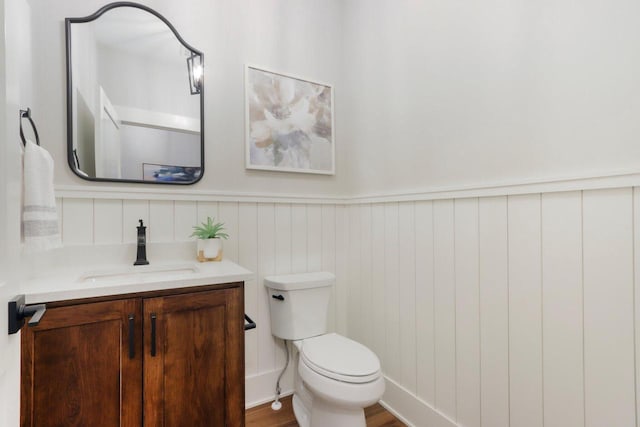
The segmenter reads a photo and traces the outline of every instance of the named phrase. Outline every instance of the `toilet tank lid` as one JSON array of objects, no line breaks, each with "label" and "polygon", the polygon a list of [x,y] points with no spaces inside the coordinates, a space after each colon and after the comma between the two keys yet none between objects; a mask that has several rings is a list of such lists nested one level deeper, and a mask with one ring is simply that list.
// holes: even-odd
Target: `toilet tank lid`
[{"label": "toilet tank lid", "polygon": [[269,288],[273,289],[286,291],[307,289],[330,286],[335,282],[335,274],[328,272],[313,272],[311,273],[292,274],[286,275],[270,276],[264,277],[264,285]]}]

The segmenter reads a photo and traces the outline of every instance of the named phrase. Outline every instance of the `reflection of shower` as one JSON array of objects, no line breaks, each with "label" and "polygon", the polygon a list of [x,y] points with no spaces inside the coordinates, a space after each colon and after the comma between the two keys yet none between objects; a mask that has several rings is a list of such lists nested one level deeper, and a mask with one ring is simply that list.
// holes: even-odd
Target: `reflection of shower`
[{"label": "reflection of shower", "polygon": [[192,53],[190,57],[187,58],[188,72],[189,74],[190,92],[193,95],[199,94],[201,93],[203,74],[203,60],[202,55],[196,53]]}]

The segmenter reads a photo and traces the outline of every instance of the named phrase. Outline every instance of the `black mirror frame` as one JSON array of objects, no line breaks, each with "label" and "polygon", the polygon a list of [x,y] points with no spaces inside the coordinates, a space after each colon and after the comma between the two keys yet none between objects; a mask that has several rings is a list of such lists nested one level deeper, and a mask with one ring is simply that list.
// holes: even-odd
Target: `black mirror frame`
[{"label": "black mirror frame", "polygon": [[66,56],[67,86],[67,158],[69,166],[75,175],[85,180],[97,182],[157,184],[170,185],[191,185],[196,183],[202,179],[205,171],[205,158],[204,147],[205,143],[204,124],[204,79],[200,84],[200,117],[201,159],[201,172],[198,178],[193,181],[187,182],[165,182],[123,179],[113,179],[83,176],[79,173],[75,165],[75,160],[73,150],[73,140],[72,95],[71,44],[71,24],[76,23],[84,23],[93,21],[109,10],[121,7],[131,7],[143,10],[152,14],[164,22],[183,46],[201,57],[201,62],[204,69],[204,54],[199,50],[194,48],[185,41],[170,22],[162,15],[156,11],[144,5],[133,2],[116,2],[105,5],[93,14],[85,17],[73,18],[65,18]]}]

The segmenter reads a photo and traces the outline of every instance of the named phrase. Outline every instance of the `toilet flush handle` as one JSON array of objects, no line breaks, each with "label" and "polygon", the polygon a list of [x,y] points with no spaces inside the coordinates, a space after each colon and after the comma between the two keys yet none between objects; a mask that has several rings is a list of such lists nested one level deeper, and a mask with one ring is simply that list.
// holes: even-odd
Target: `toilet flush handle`
[{"label": "toilet flush handle", "polygon": [[282,301],[284,301],[284,299],[285,299],[283,295],[274,295],[276,294],[272,295],[272,298]]}]

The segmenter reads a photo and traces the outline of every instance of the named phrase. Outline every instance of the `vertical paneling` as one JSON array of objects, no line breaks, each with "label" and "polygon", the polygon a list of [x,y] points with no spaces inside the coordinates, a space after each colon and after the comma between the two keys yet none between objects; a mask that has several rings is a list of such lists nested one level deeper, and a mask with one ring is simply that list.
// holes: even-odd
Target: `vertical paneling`
[{"label": "vertical paneling", "polygon": [[[275,273],[279,275],[286,274],[290,274],[292,270],[292,205],[288,204],[277,204],[275,208]],[[278,370],[285,365],[285,349],[283,341],[279,339],[275,339],[276,346],[275,355],[275,365]]]},{"label": "vertical paneling", "polygon": [[471,427],[480,427],[480,335],[479,322],[480,318],[479,305],[479,261],[478,198],[469,199],[459,199],[455,201],[455,239],[456,321],[456,385],[457,419],[460,425]]},{"label": "vertical paneling", "polygon": [[347,309],[348,299],[348,283],[347,279],[349,266],[348,261],[348,240],[349,235],[348,224],[348,212],[346,207],[342,205],[335,206],[336,216],[336,243],[335,247],[336,267],[336,281],[335,292],[336,312],[336,332],[344,335],[348,335]]},{"label": "vertical paneling", "polygon": [[385,235],[384,258],[385,271],[384,276],[384,290],[385,300],[383,309],[385,314],[386,337],[385,352],[386,374],[394,380],[400,380],[400,366],[401,362],[400,339],[399,287],[399,212],[397,203],[390,203],[385,205]]},{"label": "vertical paneling", "polygon": [[198,223],[206,222],[207,217],[211,217],[213,219],[217,221],[219,220],[218,215],[218,202],[202,201],[197,201],[197,219]]},{"label": "vertical paneling", "polygon": [[417,390],[416,379],[416,303],[415,278],[416,260],[415,251],[416,247],[415,218],[414,202],[399,204],[399,311],[400,343],[400,380],[402,385],[414,394]]},{"label": "vertical paneling", "polygon": [[277,204],[275,207],[275,273],[279,275],[291,273],[292,236],[292,227],[291,204]]},{"label": "vertical paneling", "polygon": [[362,340],[362,324],[361,320],[362,316],[361,307],[361,284],[360,280],[361,272],[361,245],[360,206],[354,205],[348,207],[349,223],[349,253],[348,260],[349,264],[348,287],[348,297],[349,301],[348,308],[348,320],[350,337],[355,340]]},{"label": "vertical paneling", "polygon": [[309,272],[322,271],[322,253],[323,249],[322,244],[322,236],[323,230],[322,225],[322,206],[317,204],[307,206],[307,223],[306,227],[307,243],[307,269]]},{"label": "vertical paneling", "polygon": [[415,203],[416,275],[416,354],[417,370],[416,374],[417,386],[417,396],[431,405],[435,405],[435,345],[434,312],[434,259],[433,218],[433,201],[421,201]]},{"label": "vertical paneling", "polygon": [[239,207],[237,202],[221,202],[218,206],[218,214],[219,218],[218,221],[224,223],[225,230],[229,237],[228,239],[223,242],[223,247],[224,257],[237,263],[239,254],[239,224],[238,213]]},{"label": "vertical paneling", "polygon": [[385,295],[384,291],[385,281],[385,264],[384,260],[385,234],[385,214],[384,205],[380,204],[376,204],[372,206],[372,246],[373,256],[372,273],[372,297],[373,303],[369,313],[372,327],[375,332],[372,337],[372,349],[381,360],[383,370],[386,374],[387,368],[385,353],[386,337],[385,339],[386,328],[384,308],[385,302]]},{"label": "vertical paneling", "polygon": [[[322,251],[321,270],[335,273],[336,261],[336,247],[335,249],[336,236],[335,232],[336,228],[336,214],[334,205],[323,205],[321,209],[322,233]],[[336,287],[333,285],[329,308],[328,331],[336,331]]]},{"label": "vertical paneling", "polygon": [[148,234],[150,242],[169,242],[174,240],[174,201],[156,200],[149,201],[149,217]]},{"label": "vertical paneling", "polygon": [[265,276],[271,275],[275,274],[275,241],[276,237],[275,222],[275,208],[274,204],[259,204],[257,208],[258,262],[258,269],[259,277],[257,285],[259,320],[261,327],[257,328],[258,336],[258,372],[265,372],[275,369],[275,344],[271,332],[269,306],[267,290],[263,285],[263,280]]},{"label": "vertical paneling", "polygon": [[435,351],[435,402],[436,408],[455,420],[456,416],[456,369],[455,292],[454,231],[454,207],[453,200],[439,200],[434,202],[433,208],[434,226],[434,283]]},{"label": "vertical paneling", "polygon": [[510,420],[512,426],[533,427],[543,426],[542,365],[542,304],[540,195],[525,195],[508,197],[509,297],[509,344]]},{"label": "vertical paneling", "polygon": [[123,204],[122,200],[116,199],[94,199],[94,244],[117,244],[122,243],[123,227]]},{"label": "vertical paneling", "polygon": [[542,271],[543,367],[544,427],[584,426],[583,344],[582,277],[582,217],[581,192],[543,194],[541,198],[542,234]]},{"label": "vertical paneling", "polygon": [[65,246],[76,245],[89,245],[93,244],[94,228],[94,208],[92,199],[77,199],[69,198],[63,200],[64,215],[62,221],[62,241]]},{"label": "vertical paneling", "polygon": [[635,399],[634,322],[632,190],[626,189],[585,191],[583,195],[584,317],[585,407],[585,426],[592,427],[608,425],[614,426],[632,426],[635,422]]},{"label": "vertical paneling", "polygon": [[480,289],[481,379],[481,403],[482,425],[496,427],[509,426],[509,399],[508,312],[508,279],[507,268],[508,264],[507,239],[507,212],[506,197],[480,198],[479,205],[479,255]]},{"label": "vertical paneling", "polygon": [[291,208],[291,273],[298,273],[307,272],[307,252],[308,248],[307,233],[307,205],[294,204]]},{"label": "vertical paneling", "polygon": [[198,225],[197,220],[197,203],[192,201],[175,201],[174,212],[175,212],[174,235],[176,241],[186,241],[194,239],[189,237],[193,231],[193,226]]},{"label": "vertical paneling", "polygon": [[373,260],[372,235],[372,212],[371,205],[367,204],[360,207],[360,215],[359,220],[361,245],[360,272],[360,281],[361,297],[359,302],[364,324],[363,330],[361,331],[362,343],[371,348],[373,341],[373,334],[377,332],[373,330],[370,324],[374,300],[373,299],[373,276],[372,272]]},{"label": "vertical paneling", "polygon": [[274,371],[284,364],[283,346],[271,336],[268,297],[262,281],[265,275],[324,270],[337,273],[330,306],[329,329],[348,335],[370,347],[381,359],[384,372],[405,390],[465,426],[636,426],[640,378],[640,319],[640,281],[633,275],[640,258],[634,247],[640,246],[640,189],[615,189],[535,195],[352,205],[77,199],[57,199],[64,245],[135,243],[135,228],[140,218],[148,225],[150,242],[185,241],[196,221],[204,221],[208,215],[225,223],[231,239],[225,243],[225,257],[238,262],[255,273],[245,284],[245,307],[260,327],[245,334],[247,376]]},{"label": "vertical paneling", "polygon": [[[136,229],[139,219],[142,219],[147,226],[149,225],[149,201],[145,200],[123,200],[123,209],[122,216],[123,220],[122,239],[123,243],[135,243],[137,238]],[[147,230],[147,236],[149,236],[149,230]]]},{"label": "vertical paneling", "polygon": [[[245,281],[245,312],[253,319],[257,321],[259,312],[258,295],[258,270],[259,272],[258,261],[259,254],[258,247],[258,238],[257,207],[256,203],[240,203],[238,217],[238,235],[237,235],[239,250],[238,260],[239,264],[253,272],[251,279]],[[254,375],[258,373],[258,358],[259,354],[258,335],[258,329],[253,329],[245,332],[245,369],[246,375]]]}]

